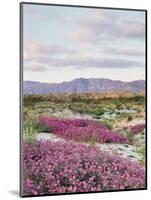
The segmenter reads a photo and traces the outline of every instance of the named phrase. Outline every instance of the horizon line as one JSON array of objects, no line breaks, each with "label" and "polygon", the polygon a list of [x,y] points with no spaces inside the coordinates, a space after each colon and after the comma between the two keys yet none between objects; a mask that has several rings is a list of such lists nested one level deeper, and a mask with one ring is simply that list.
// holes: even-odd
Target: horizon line
[{"label": "horizon line", "polygon": [[60,84],[65,82],[69,82],[79,79],[104,79],[114,81],[119,81],[129,83],[129,82],[138,81],[145,81],[145,79],[135,79],[130,81],[126,81],[118,79],[103,78],[93,78],[95,77],[88,78],[81,77],[77,78],[69,80],[66,81],[66,80],[59,82],[46,82],[42,81],[30,80],[23,80],[23,82],[33,82],[37,83],[35,82],[40,83],[55,84]]}]

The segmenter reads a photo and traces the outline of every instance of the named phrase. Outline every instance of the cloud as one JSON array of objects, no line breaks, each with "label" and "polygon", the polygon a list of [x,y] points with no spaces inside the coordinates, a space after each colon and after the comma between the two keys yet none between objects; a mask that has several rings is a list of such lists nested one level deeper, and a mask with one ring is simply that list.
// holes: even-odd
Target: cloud
[{"label": "cloud", "polygon": [[88,67],[101,68],[126,68],[139,67],[143,66],[143,63],[139,61],[135,60],[130,60],[115,58],[107,58],[89,57],[71,57],[68,59],[56,60],[52,63],[54,67],[55,66],[66,67],[72,66],[82,68]]},{"label": "cloud", "polygon": [[[70,38],[77,42],[80,42],[81,44],[86,43],[96,43],[97,41],[96,37],[94,37],[94,30],[86,28],[82,28],[77,31],[71,32],[69,35]],[[98,36],[97,37],[98,39]]]},{"label": "cloud", "polygon": [[25,40],[24,43],[24,60],[29,62],[30,61],[37,61],[39,59],[44,59],[44,60],[48,57],[55,56],[53,55],[58,55],[58,56],[67,54],[68,55],[72,55],[76,54],[77,51],[73,49],[66,48],[62,46],[54,44],[44,44],[31,40]]},{"label": "cloud", "polygon": [[144,39],[145,33],[145,24],[140,22],[123,21],[120,25],[119,23],[119,26],[114,26],[116,27],[112,29],[113,35],[119,37],[117,36],[132,39]]},{"label": "cloud", "polygon": [[104,58],[85,56],[74,56],[66,58],[67,57],[56,57],[38,58],[37,62],[39,63],[38,66],[35,66],[35,64],[29,63],[30,67],[29,66],[24,69],[26,69],[34,71],[52,70],[54,68],[59,69],[60,67],[63,68],[72,68],[80,70],[80,69],[85,68],[126,68],[143,67],[144,65],[144,63],[140,61],[136,60],[131,60],[115,58]]},{"label": "cloud", "polygon": [[72,49],[67,48],[57,45],[52,44],[50,45],[42,44],[34,41],[26,40],[25,39],[24,50],[24,69],[30,71],[41,71],[52,70],[52,69],[61,67],[62,68],[72,68],[76,69],[87,68],[127,68],[140,67],[144,66],[144,63],[138,59],[137,60],[127,59],[126,55],[127,56],[143,56],[143,52],[139,50],[134,50],[126,48],[108,48],[106,47],[102,48],[103,56],[96,55],[95,53],[91,53],[88,51],[84,51],[84,52],[80,49],[79,51]]},{"label": "cloud", "polygon": [[27,71],[39,72],[40,71],[46,71],[47,69],[48,68],[43,65],[37,64],[26,64],[25,62],[24,67],[24,69]]},{"label": "cloud", "polygon": [[72,32],[69,35],[69,37],[77,42],[84,42],[91,43],[100,44],[100,42],[110,41],[116,39],[114,40],[127,39],[144,39],[145,35],[144,26],[143,24],[134,24],[136,23],[130,24],[119,24],[118,26],[112,25],[105,25],[101,23],[98,23],[97,27],[96,25],[96,21],[94,25],[90,24],[89,26],[84,26],[83,24],[83,27],[79,28],[79,30]]},{"label": "cloud", "polygon": [[[32,40],[26,39],[24,42],[24,56],[25,70],[37,71],[41,71],[52,70],[52,68],[59,69],[59,67],[64,69],[65,68],[79,69],[84,68],[126,68],[128,69],[136,67],[144,67],[144,51],[132,45],[139,43],[138,47],[139,46],[143,46],[145,30],[145,26],[142,18],[137,19],[136,15],[134,15],[134,19],[123,11],[120,13],[117,11],[112,12],[107,10],[92,10],[87,14],[82,14],[82,16],[74,15],[69,16],[64,13],[56,16],[56,12],[51,20],[61,20],[65,22],[68,26],[67,33],[69,37],[67,41],[66,38],[63,46],[56,44],[47,44],[42,43]],[[72,49],[72,42],[75,41],[74,45],[76,49]],[[88,47],[84,45],[82,44],[91,44]],[[31,13],[36,15],[37,11],[33,13],[31,9]],[[39,14],[43,14],[42,10]],[[58,26],[58,22],[56,22],[56,26]],[[124,17],[126,14],[129,17]],[[125,15],[122,15],[123,12]]]},{"label": "cloud", "polygon": [[69,35],[70,38],[81,43],[82,42],[100,44],[100,42],[105,41],[110,41],[114,39],[117,40],[124,39],[133,39],[133,40],[137,39],[141,40],[144,39],[145,35],[145,20],[138,20],[134,19],[128,20],[124,18],[123,17],[122,13],[117,12],[110,12],[104,11],[103,14],[99,15],[98,13],[89,17],[75,20],[75,23],[77,23],[78,27],[75,31],[72,31]]},{"label": "cloud", "polygon": [[124,56],[122,55],[126,56],[130,56],[133,57],[131,56],[140,57],[144,57],[145,53],[143,50],[128,48],[118,47],[120,48],[114,47],[105,47],[103,50],[104,53],[109,55],[118,56]]}]

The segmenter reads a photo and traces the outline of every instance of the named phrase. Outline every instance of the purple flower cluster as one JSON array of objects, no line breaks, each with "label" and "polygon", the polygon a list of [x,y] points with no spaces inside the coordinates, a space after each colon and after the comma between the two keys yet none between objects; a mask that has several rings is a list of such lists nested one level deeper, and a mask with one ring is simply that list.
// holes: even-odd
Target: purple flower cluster
[{"label": "purple flower cluster", "polygon": [[91,142],[93,141],[101,143],[112,143],[110,142],[117,143],[128,143],[128,142],[127,138],[116,133],[106,127],[98,122],[94,121],[95,120],[75,119],[60,119],[56,118],[40,117],[39,120],[40,124],[47,127],[50,132],[52,132],[57,135],[68,140],[73,140],[79,142],[79,141],[86,142]]},{"label": "purple flower cluster", "polygon": [[83,192],[98,191],[117,190],[121,190],[133,188],[145,188],[145,173],[144,169],[141,165],[136,162],[121,158],[116,155],[110,154],[100,150],[96,147],[92,146],[88,146],[81,144],[69,142],[59,142],[53,143],[49,141],[37,141],[34,143],[24,143],[24,159],[23,157],[24,164],[24,181],[23,185],[24,191],[24,195],[36,195],[49,194],[70,193]]},{"label": "purple flower cluster", "polygon": [[132,133],[136,134],[140,133],[144,130],[145,126],[145,124],[139,124],[132,126],[130,130],[131,130]]}]

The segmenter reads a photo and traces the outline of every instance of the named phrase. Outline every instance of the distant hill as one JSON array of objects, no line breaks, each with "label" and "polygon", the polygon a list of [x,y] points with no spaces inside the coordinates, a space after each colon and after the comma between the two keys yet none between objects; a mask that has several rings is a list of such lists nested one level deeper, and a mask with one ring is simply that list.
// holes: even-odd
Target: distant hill
[{"label": "distant hill", "polygon": [[53,93],[57,94],[70,93],[85,93],[98,92],[102,93],[111,92],[124,92],[124,91],[133,93],[137,94],[138,93],[144,92],[145,88],[145,81],[143,80],[139,80],[128,82],[121,81],[117,80],[113,80],[100,78],[88,78],[90,79],[83,78],[79,78],[71,81],[59,83],[44,83],[29,81],[24,81],[23,87],[25,96],[26,95],[44,94]]}]

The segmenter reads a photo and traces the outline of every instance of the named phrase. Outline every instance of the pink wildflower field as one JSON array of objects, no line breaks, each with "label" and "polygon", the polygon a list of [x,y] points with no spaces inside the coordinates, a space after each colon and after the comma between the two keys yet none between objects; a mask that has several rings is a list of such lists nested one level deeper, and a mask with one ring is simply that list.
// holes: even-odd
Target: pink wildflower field
[{"label": "pink wildflower field", "polygon": [[101,151],[96,147],[92,146],[87,146],[79,143],[67,142],[36,141],[32,144],[28,143],[24,143],[24,196],[32,195],[36,195],[51,194],[85,192],[98,191],[119,190],[143,188],[145,187],[145,172],[143,166],[133,161],[133,162],[115,155],[111,154]]},{"label": "pink wildflower field", "polygon": [[125,137],[109,129],[100,123],[96,121],[92,120],[82,119],[63,119],[44,117],[40,117],[39,120],[40,124],[47,127],[49,131],[54,133],[59,136],[66,139],[67,140],[73,140],[79,142],[83,141],[84,142],[89,142],[93,141],[101,143],[128,143],[128,139]]},{"label": "pink wildflower field", "polygon": [[[128,159],[99,149],[97,146],[90,143],[95,142],[102,143],[129,144],[127,137],[118,134],[99,122],[94,120],[82,119],[64,119],[45,117],[40,117],[37,122],[48,130],[48,134],[52,133],[64,139],[64,141],[55,142],[48,140],[35,140],[31,142],[24,141],[23,160],[24,164],[23,167],[24,175],[23,190],[24,196],[50,194],[73,193],[120,190],[131,189],[140,189],[145,187],[145,171],[144,166],[135,161],[132,161]],[[145,126],[139,124],[131,127],[132,134],[136,134],[142,132]],[[84,141],[84,144],[80,143]]]}]

